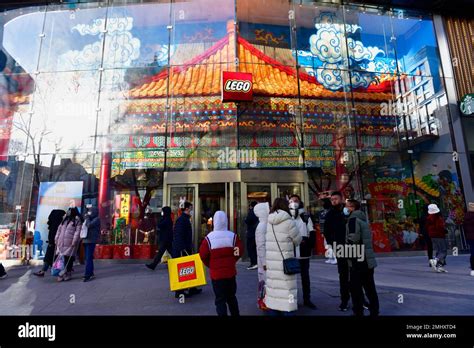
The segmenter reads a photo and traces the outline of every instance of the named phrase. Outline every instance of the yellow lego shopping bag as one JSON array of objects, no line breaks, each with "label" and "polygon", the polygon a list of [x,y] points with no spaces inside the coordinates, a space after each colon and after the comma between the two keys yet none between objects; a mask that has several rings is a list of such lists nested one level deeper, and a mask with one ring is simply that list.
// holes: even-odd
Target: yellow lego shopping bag
[{"label": "yellow lego shopping bag", "polygon": [[168,260],[168,266],[170,286],[170,291],[175,291],[199,286],[206,285],[206,278],[203,264],[198,253],[192,255],[176,258],[172,258]]}]

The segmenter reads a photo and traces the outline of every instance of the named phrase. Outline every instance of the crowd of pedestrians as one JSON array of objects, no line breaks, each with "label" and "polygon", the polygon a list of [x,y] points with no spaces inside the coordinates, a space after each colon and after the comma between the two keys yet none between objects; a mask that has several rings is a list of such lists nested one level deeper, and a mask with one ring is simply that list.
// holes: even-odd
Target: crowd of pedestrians
[{"label": "crowd of pedestrians", "polygon": [[[258,283],[257,294],[257,307],[270,315],[281,316],[293,315],[298,308],[298,293],[297,278],[300,273],[302,288],[302,305],[314,310],[318,309],[311,297],[310,261],[316,241],[316,229],[309,213],[305,211],[304,205],[298,194],[285,198],[276,198],[271,206],[268,202],[251,202],[245,222],[247,229],[246,247],[250,262],[247,270],[257,270]],[[375,269],[377,265],[368,218],[361,208],[361,203],[353,199],[344,200],[340,192],[336,191],[321,200],[322,208],[318,216],[320,230],[326,250],[327,263],[336,265],[339,277],[340,311],[348,311],[350,301],[354,316],[363,316],[365,308],[374,317],[379,315],[379,301],[374,278]],[[225,211],[216,211],[213,217],[213,230],[203,239],[198,251],[193,250],[193,230],[192,226],[193,206],[190,202],[183,202],[179,215],[174,224],[171,207],[162,207],[162,217],[157,226],[159,237],[159,249],[153,261],[145,266],[154,271],[167,251],[173,259],[198,252],[204,265],[208,267],[214,293],[217,314],[221,316],[240,314],[237,298],[236,263],[244,254],[244,246],[237,234],[229,230],[229,223]],[[100,238],[100,218],[96,207],[89,206],[82,216],[76,207],[70,207],[67,211],[55,209],[48,216],[48,244],[41,269],[33,274],[43,278],[50,268],[59,282],[72,280],[73,268],[81,242],[85,253],[85,273],[82,281],[87,282],[95,278],[93,258],[96,244]],[[424,206],[419,222],[421,235],[425,243],[430,267],[436,272],[445,274],[448,245],[446,239],[446,224],[439,208],[435,203]],[[474,276],[474,203],[469,203],[463,227],[470,250],[471,276]],[[195,287],[190,289],[175,291],[175,298],[195,296],[203,291]],[[8,275],[0,262],[0,280]],[[347,254],[347,250],[360,250],[364,250],[361,255]],[[346,252],[334,252],[340,248]]]}]

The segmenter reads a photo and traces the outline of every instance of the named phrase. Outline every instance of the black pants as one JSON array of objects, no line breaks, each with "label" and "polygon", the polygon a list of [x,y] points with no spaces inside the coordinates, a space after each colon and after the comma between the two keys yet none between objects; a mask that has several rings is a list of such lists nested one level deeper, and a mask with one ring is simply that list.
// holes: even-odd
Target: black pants
[{"label": "black pants", "polygon": [[48,265],[48,267],[52,266],[52,265],[54,261],[55,248],[55,244],[51,244],[49,243],[46,250],[45,256],[43,260],[43,263]]},{"label": "black pants", "polygon": [[228,316],[227,305],[232,316],[240,316],[239,311],[238,302],[236,296],[237,285],[235,277],[232,278],[216,280],[212,280],[212,284],[215,295],[215,301],[216,309],[218,316]]},{"label": "black pants", "polygon": [[337,258],[337,264],[339,276],[340,288],[341,304],[345,305],[349,302],[350,296],[350,286],[349,281],[350,277],[349,270],[348,260],[344,258]]},{"label": "black pants", "polygon": [[66,269],[67,272],[71,272],[73,268],[73,265],[75,260],[75,256],[64,256],[64,262]]},{"label": "black pants", "polygon": [[171,255],[172,249],[172,243],[170,242],[162,242],[160,245],[159,249],[153,261],[150,265],[154,268],[161,262],[162,257],[167,250]]},{"label": "black pants", "polygon": [[369,269],[366,262],[360,262],[352,261],[353,267],[350,268],[350,285],[354,314],[357,316],[363,316],[364,290],[369,302],[369,310],[371,316],[378,316],[379,312],[379,302],[374,279],[374,269]]},{"label": "black pants", "polygon": [[426,243],[427,248],[427,252],[429,260],[433,259],[433,246],[432,241],[428,234],[426,233],[424,236]]},{"label": "black pants", "polygon": [[468,246],[469,244],[470,252],[470,262],[471,270],[473,270],[474,272],[474,240],[467,240]]},{"label": "black pants", "polygon": [[0,276],[2,276],[6,274],[6,272],[3,265],[0,263]]},{"label": "black pants", "polygon": [[257,256],[256,243],[255,236],[254,234],[252,238],[251,234],[250,236],[247,236],[247,247],[248,253],[250,260],[251,265],[256,265],[257,263]]},{"label": "black pants", "polygon": [[303,297],[304,301],[309,301],[310,299],[310,291],[311,293],[310,286],[310,281],[309,270],[310,262],[309,258],[307,259],[300,259],[301,274],[301,278],[303,291]]}]

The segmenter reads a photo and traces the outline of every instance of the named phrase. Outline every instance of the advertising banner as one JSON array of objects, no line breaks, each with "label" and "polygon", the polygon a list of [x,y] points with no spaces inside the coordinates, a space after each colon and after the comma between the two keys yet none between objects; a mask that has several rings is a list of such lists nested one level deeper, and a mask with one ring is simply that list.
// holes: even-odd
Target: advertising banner
[{"label": "advertising banner", "polygon": [[402,182],[393,182],[391,183],[372,183],[368,184],[368,188],[370,193],[374,196],[378,197],[382,196],[393,195],[406,196],[408,190],[408,186]]},{"label": "advertising banner", "polygon": [[71,181],[69,182],[42,182],[40,183],[38,204],[36,216],[35,229],[41,233],[41,240],[43,240],[45,247],[48,235],[48,227],[47,225],[48,217],[52,210],[57,209],[61,209],[65,211],[72,205],[76,206],[80,212],[82,203],[83,181]]},{"label": "advertising banner", "polygon": [[253,88],[252,75],[251,73],[231,72],[222,72],[222,83],[221,92],[222,102],[253,101]]}]

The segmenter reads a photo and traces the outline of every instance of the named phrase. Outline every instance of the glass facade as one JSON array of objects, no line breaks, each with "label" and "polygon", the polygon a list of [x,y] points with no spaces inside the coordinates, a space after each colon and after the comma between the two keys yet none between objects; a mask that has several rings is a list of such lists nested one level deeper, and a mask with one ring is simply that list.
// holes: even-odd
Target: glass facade
[{"label": "glass facade", "polygon": [[[254,0],[219,0],[218,5],[212,0],[164,1],[113,1],[62,4],[9,10],[0,14],[0,120],[2,127],[0,142],[0,243],[11,244],[27,238],[25,222],[34,220],[42,240],[46,240],[45,222],[50,209],[76,203],[80,208],[90,204],[100,207],[103,233],[102,244],[135,246],[138,255],[138,246],[154,244],[155,238],[143,240],[138,227],[148,206],[158,220],[160,206],[172,205],[175,213],[183,197],[199,206],[196,225],[200,235],[209,229],[206,225],[214,209],[226,209],[235,230],[244,230],[242,222],[250,200],[265,201],[296,192],[307,198],[306,205],[315,216],[327,191],[341,190],[347,198],[361,199],[367,209],[374,234],[376,251],[416,250],[425,247],[417,225],[425,204],[437,203],[452,226],[452,245],[462,246],[458,225],[462,222],[464,205],[458,165],[453,159],[453,141],[445,84],[432,16],[403,10],[282,1]],[[221,186],[196,187],[183,180],[183,186],[169,187],[167,180],[196,172],[228,173],[233,171],[288,170],[304,172],[304,181],[260,182],[257,178],[245,188],[233,179]],[[237,104],[221,102],[221,76],[224,70],[252,73],[254,100]]]}]

